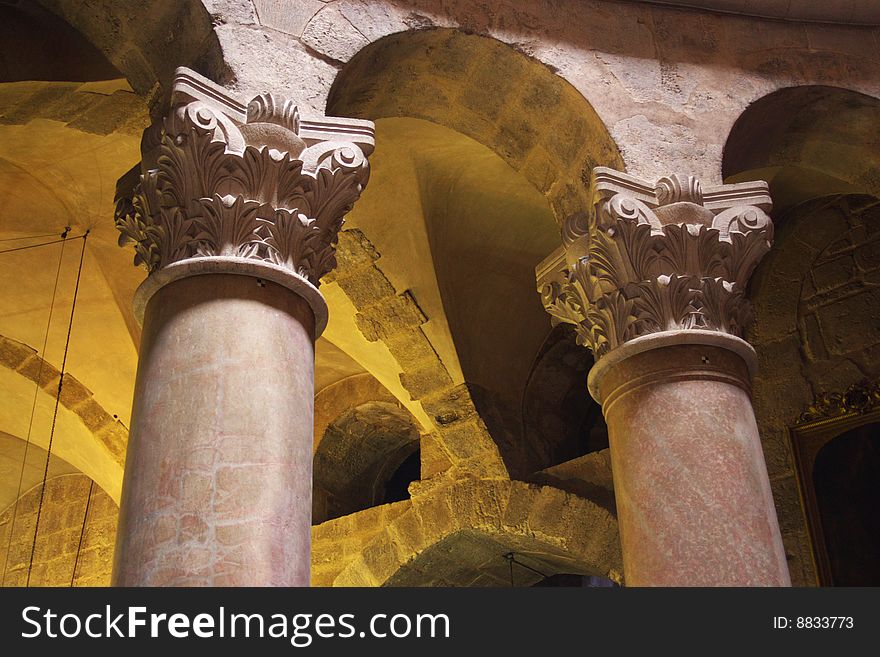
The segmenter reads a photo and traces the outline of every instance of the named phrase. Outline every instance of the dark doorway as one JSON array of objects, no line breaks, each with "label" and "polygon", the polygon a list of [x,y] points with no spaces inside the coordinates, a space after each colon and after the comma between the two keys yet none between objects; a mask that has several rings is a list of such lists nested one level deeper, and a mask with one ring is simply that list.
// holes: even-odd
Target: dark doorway
[{"label": "dark doorway", "polygon": [[880,423],[871,423],[850,430],[836,437],[819,450],[813,470],[813,482],[834,586],[880,586]]}]

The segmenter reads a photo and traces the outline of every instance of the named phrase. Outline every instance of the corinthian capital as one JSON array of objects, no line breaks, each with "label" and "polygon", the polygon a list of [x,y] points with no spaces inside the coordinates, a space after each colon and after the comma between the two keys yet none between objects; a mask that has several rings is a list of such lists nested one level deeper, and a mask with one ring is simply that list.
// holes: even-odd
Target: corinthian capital
[{"label": "corinthian capital", "polygon": [[369,121],[329,117],[303,119],[293,102],[272,94],[262,94],[244,105],[217,85],[186,68],[177,69],[169,114],[145,132],[142,142],[142,164],[121,179],[117,189],[116,225],[120,232],[119,245],[134,242],[135,264],[145,266],[153,280],[164,282],[193,273],[221,271],[238,263],[247,265],[245,270],[289,286],[312,290],[307,296],[316,304],[318,280],[335,266],[335,246],[344,218],[368,181],[369,170],[367,158],[374,145],[374,125]]},{"label": "corinthian capital", "polygon": [[563,246],[537,267],[538,288],[544,305],[555,321],[574,324],[579,343],[592,349],[597,359],[627,341],[648,334],[672,330],[703,329],[740,336],[751,317],[750,305],[744,294],[749,277],[772,243],[773,225],[766,212],[772,207],[767,184],[761,181],[704,187],[692,176],[671,175],[652,184],[608,168],[594,168],[591,184],[593,201],[589,213],[574,215],[565,222],[562,233]]}]

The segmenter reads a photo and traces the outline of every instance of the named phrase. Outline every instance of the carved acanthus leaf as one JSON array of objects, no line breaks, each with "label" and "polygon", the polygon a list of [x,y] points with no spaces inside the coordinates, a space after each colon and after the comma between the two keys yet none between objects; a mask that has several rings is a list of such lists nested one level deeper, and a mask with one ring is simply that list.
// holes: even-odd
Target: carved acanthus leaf
[{"label": "carved acanthus leaf", "polygon": [[576,325],[580,341],[591,348],[598,357],[637,336],[668,330],[708,329],[740,336],[751,318],[751,307],[744,294],[749,277],[772,243],[773,225],[765,211],[770,208],[765,183],[758,182],[703,188],[696,178],[678,175],[664,178],[653,185],[608,169],[598,168],[593,173],[593,205],[591,213],[574,215],[562,227],[564,254],[551,258],[552,266],[541,265],[538,280],[544,306],[555,319]]},{"label": "carved acanthus leaf", "polygon": [[[369,172],[366,156],[372,146],[372,123],[351,119],[321,119],[301,124],[295,104],[267,93],[256,97],[246,109],[220,87],[187,70],[179,69],[172,98],[172,108],[163,121],[145,132],[140,176],[117,188],[116,224],[120,232],[120,244],[135,242],[135,264],[144,265],[151,273],[187,258],[221,256],[261,260],[286,269],[314,284],[335,265],[335,243],[345,217],[366,184]],[[259,142],[265,136],[272,144]]]}]

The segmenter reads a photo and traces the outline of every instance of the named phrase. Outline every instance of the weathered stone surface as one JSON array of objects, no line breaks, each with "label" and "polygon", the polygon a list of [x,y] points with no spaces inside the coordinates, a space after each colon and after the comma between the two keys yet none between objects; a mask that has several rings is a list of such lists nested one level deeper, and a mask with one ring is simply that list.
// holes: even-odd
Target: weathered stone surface
[{"label": "weathered stone surface", "polygon": [[[90,480],[82,474],[58,476],[47,480],[38,530],[36,524],[36,515],[42,487],[38,486],[23,494],[18,501],[0,514],[0,562],[5,563],[3,586],[25,586],[30,572],[29,586],[109,586],[116,532],[118,508],[106,493],[94,484],[90,492]],[[30,556],[36,528],[37,539],[32,565]]]},{"label": "weathered stone surface", "polygon": [[433,490],[430,495],[413,499],[411,509],[399,516],[363,550],[360,556],[349,563],[334,580],[333,585],[447,585],[472,584],[480,574],[485,585],[508,586],[507,563],[502,557],[505,547],[541,555],[542,572],[578,572],[602,575],[620,581],[620,570],[615,524],[608,512],[587,501],[557,489],[507,481],[483,482],[472,480]]},{"label": "weathered stone surface", "polygon": [[356,318],[358,327],[367,339],[371,341],[387,338],[402,330],[415,328],[428,321],[409,292],[404,293],[360,310]]}]

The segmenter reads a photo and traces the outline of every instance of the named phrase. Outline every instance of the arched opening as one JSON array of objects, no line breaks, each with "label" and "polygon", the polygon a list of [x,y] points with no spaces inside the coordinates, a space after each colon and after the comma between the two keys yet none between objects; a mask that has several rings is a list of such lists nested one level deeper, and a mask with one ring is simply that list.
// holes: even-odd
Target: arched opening
[{"label": "arched opening", "polygon": [[15,9],[27,14],[28,18],[38,18],[41,26],[53,20],[61,20],[79,34],[123,75],[136,93],[150,103],[150,110],[160,110],[169,95],[174,70],[180,66],[188,66],[216,81],[228,81],[232,74],[224,62],[222,50],[209,11],[201,0],[181,0],[173,2],[154,3],[150,8],[149,20],[144,20],[144,3],[140,0],[118,0],[101,4],[99,9],[85,8],[80,0],[12,0]]},{"label": "arched opening", "polygon": [[[440,29],[396,34],[373,43],[355,56],[337,77],[328,99],[327,113],[373,119],[377,124],[377,148],[371,159],[371,182],[347,223],[363,233],[381,256],[376,265],[399,292],[409,291],[427,320],[421,328],[449,376],[449,386],[463,384],[512,477],[524,477],[553,463],[558,455],[536,454],[524,429],[523,411],[525,392],[535,359],[552,327],[535,291],[534,266],[559,245],[558,221],[587,202],[585,181],[594,165],[624,167],[618,151],[596,111],[572,86],[543,66],[497,41],[452,30]],[[438,392],[439,385],[429,382],[409,391],[416,400]],[[465,459],[477,440],[448,446],[448,451]],[[430,372],[422,361],[416,373],[405,372],[406,380],[422,383]]]},{"label": "arched opening", "polygon": [[408,484],[420,479],[419,456],[419,434],[413,418],[395,404],[375,401],[363,403],[344,412],[327,426],[314,454],[313,473],[313,525],[378,505],[408,499]]},{"label": "arched opening", "polygon": [[[99,485],[56,454],[48,455],[45,449],[0,431],[0,574],[0,586],[77,586],[109,586],[115,539],[118,510],[117,504]],[[36,521],[38,509],[40,514],[39,528]]]},{"label": "arched opening", "polygon": [[[430,499],[416,497],[406,506],[394,505],[396,512],[378,531],[373,530],[369,541],[332,580],[333,586],[510,586],[510,567],[514,567],[514,586],[530,586],[547,577],[560,574],[603,577],[620,583],[622,570],[619,540],[616,521],[605,507],[585,498],[548,486],[538,486],[510,480],[487,480],[469,479],[439,489]],[[376,524],[373,518],[364,530]]]},{"label": "arched opening", "polygon": [[560,552],[556,554],[538,539],[530,541],[521,537],[504,537],[471,530],[462,530],[451,535],[424,550],[398,570],[384,585],[392,587],[468,586],[481,587],[528,587],[550,580],[550,586],[573,585],[565,576],[591,577],[586,570],[581,570]]},{"label": "arched opening", "polygon": [[593,167],[599,165],[625,169],[619,150],[595,110],[576,89],[544,65],[529,58],[500,41],[451,29],[433,29],[398,33],[382,38],[361,50],[336,77],[327,102],[328,114],[374,119],[392,117],[415,117],[451,128],[489,147],[537,189],[547,197],[558,220],[582,208],[589,200],[585,184]]},{"label": "arched opening", "polygon": [[815,85],[784,88],[761,98],[749,106],[735,122],[724,149],[722,173],[726,182],[760,179],[769,181],[775,209],[778,213],[810,198],[841,193],[857,193],[880,194],[880,139],[877,128],[880,123],[880,99],[842,88]]},{"label": "arched opening", "polygon": [[122,76],[98,49],[67,23],[35,2],[13,2],[0,2],[0,82],[47,80],[52,81],[90,81],[118,79]]}]

